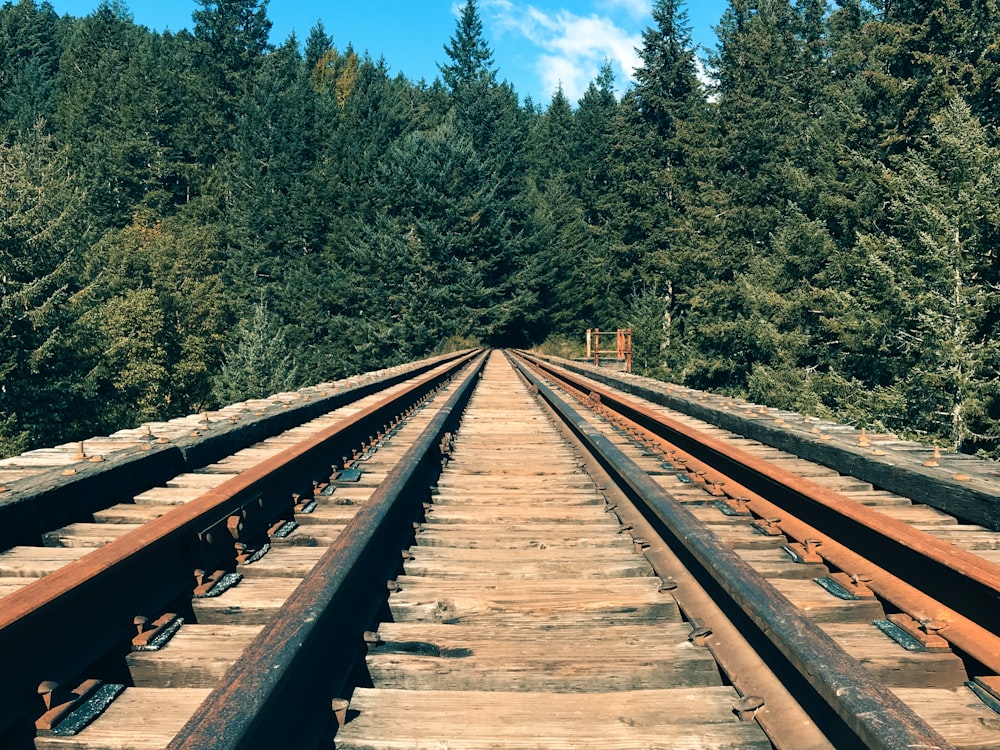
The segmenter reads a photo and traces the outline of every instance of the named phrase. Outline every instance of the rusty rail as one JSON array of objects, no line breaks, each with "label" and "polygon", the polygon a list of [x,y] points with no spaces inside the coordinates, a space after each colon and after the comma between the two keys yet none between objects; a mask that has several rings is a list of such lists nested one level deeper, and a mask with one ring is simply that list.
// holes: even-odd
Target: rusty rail
[{"label": "rusty rail", "polygon": [[312,479],[328,477],[331,464],[357,446],[405,408],[448,380],[475,355],[470,354],[431,370],[396,394],[335,424],[309,441],[289,448],[273,458],[101,548],[4,598],[4,606],[0,613],[0,651],[5,657],[5,679],[0,682],[0,736],[25,718],[38,701],[37,686],[44,680],[67,682],[131,636],[133,617],[140,612],[161,611],[168,602],[191,593],[194,586],[193,570],[234,567],[234,548],[212,543],[206,531],[225,525],[230,514],[249,507],[265,512],[255,523],[265,527],[270,513],[277,515],[292,507],[292,493],[311,486]]},{"label": "rusty rail", "polygon": [[227,420],[200,429],[201,435],[187,437],[165,444],[151,442],[145,449],[133,448],[107,456],[101,464],[84,461],[75,464],[73,475],[66,475],[60,466],[34,476],[8,483],[6,492],[0,494],[0,550],[21,544],[37,545],[43,533],[80,520],[93,512],[130,499],[180,473],[191,471],[219,460],[223,457],[376,392],[421,375],[461,355],[455,354],[432,359],[411,370],[324,396],[318,396],[290,408],[279,407],[268,409],[263,414],[247,416],[234,425]]},{"label": "rusty rail", "polygon": [[412,541],[412,529],[440,469],[440,444],[445,433],[454,430],[484,362],[484,356],[469,370],[445,404],[285,604],[280,612],[251,644],[168,747],[172,750],[200,750],[207,747],[223,750],[242,748],[315,745],[332,718],[331,699],[342,697],[350,674],[363,651],[363,631],[370,626],[386,598],[385,581],[399,571],[399,551]]},{"label": "rusty rail", "polygon": [[734,409],[721,397],[701,391],[697,399],[673,392],[670,384],[636,378],[625,379],[616,373],[588,368],[571,361],[550,357],[533,357],[551,363],[624,392],[797,455],[951,514],[967,522],[979,524],[1000,532],[1000,512],[995,481],[977,475],[961,481],[955,478],[956,472],[968,472],[970,464],[979,460],[962,454],[946,454],[939,462],[923,463],[923,459],[932,460],[932,449],[928,445],[920,460],[914,461],[915,452],[898,450],[892,446],[882,446],[885,456],[874,456],[872,447],[865,447],[857,432],[850,429],[822,434],[795,427]]},{"label": "rusty rail", "polygon": [[523,364],[518,363],[522,371],[567,424],[598,454],[606,467],[624,481],[672,540],[672,544],[691,556],[810,684],[840,719],[854,732],[865,747],[888,750],[892,748],[951,748],[950,744],[874,678],[816,625],[807,618],[766,580],[723,543],[665,490],[629,459],[608,439],[591,426]]},{"label": "rusty rail", "polygon": [[[840,494],[719,440],[695,432],[678,421],[670,419],[607,389],[584,383],[548,364],[533,360],[553,378],[597,395],[604,405],[725,475],[730,484],[737,483],[747,490],[768,498],[777,515],[790,520],[795,517],[820,530],[831,539],[851,540],[845,546],[865,548],[865,556],[873,564],[934,597],[953,610],[962,610],[967,617],[992,633],[1000,633],[1000,567],[988,561],[856,502]],[[978,648],[982,656],[992,652],[992,663],[1000,665],[995,642]],[[724,491],[734,497],[746,492],[732,485]]]}]

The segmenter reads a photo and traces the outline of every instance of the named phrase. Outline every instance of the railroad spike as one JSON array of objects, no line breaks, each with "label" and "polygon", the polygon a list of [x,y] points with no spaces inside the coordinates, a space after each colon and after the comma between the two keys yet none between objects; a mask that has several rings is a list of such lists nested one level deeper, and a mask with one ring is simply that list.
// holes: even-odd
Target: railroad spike
[{"label": "railroad spike", "polygon": [[348,711],[350,703],[348,699],[336,698],[332,700],[332,709],[335,715],[339,727],[347,725]]},{"label": "railroad spike", "polygon": [[61,686],[58,682],[50,680],[44,680],[39,685],[37,691],[42,698],[46,711],[50,710],[61,703],[60,697],[69,697],[59,695]]},{"label": "railroad spike", "polygon": [[701,626],[692,630],[688,635],[688,640],[698,646],[706,646],[709,636],[711,636],[713,631],[709,626]]},{"label": "railroad spike", "polygon": [[737,714],[741,721],[748,721],[753,719],[757,711],[764,706],[765,702],[763,697],[755,695],[748,695],[741,698],[734,703],[733,709]]}]

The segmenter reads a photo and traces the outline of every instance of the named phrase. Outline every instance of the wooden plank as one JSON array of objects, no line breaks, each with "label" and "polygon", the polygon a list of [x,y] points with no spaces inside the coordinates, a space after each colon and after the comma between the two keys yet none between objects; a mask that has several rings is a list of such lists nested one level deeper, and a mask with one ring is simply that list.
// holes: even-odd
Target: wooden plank
[{"label": "wooden plank", "polygon": [[767,578],[773,583],[775,579],[811,579],[829,575],[829,571],[823,563],[797,563],[792,561],[790,556],[781,549],[746,549],[736,548],[735,552],[754,567],[760,574]]},{"label": "wooden plank", "polygon": [[213,688],[222,679],[229,668],[260,631],[262,625],[210,625],[185,623],[167,644],[160,651],[140,651],[129,653],[125,658],[135,687],[190,688]]},{"label": "wooden plank", "polygon": [[431,576],[441,578],[457,577],[528,578],[618,578],[653,575],[652,568],[644,558],[627,549],[617,549],[613,547],[597,547],[571,555],[564,549],[552,547],[511,550],[430,547],[422,548],[418,546],[409,550],[415,559],[404,561],[404,572],[410,576]]},{"label": "wooden plank", "polygon": [[228,474],[220,473],[204,473],[192,472],[180,474],[166,482],[166,487],[171,488],[183,488],[198,489],[205,491],[212,489],[239,475],[232,473]]},{"label": "wooden plank", "polygon": [[301,525],[285,537],[271,539],[270,542],[274,548],[294,547],[298,546],[315,547],[326,547],[333,543],[344,529],[347,524],[315,524]]},{"label": "wooden plank", "polygon": [[981,702],[979,698],[965,686],[953,690],[906,688],[893,688],[893,692],[912,708],[916,713],[933,727],[959,750],[996,750],[1000,745],[1000,716]]},{"label": "wooden plank", "polygon": [[79,559],[92,550],[85,548],[30,547],[20,546],[0,553],[0,576],[7,577],[41,577],[49,574],[69,563]]},{"label": "wooden plank", "polygon": [[603,511],[596,507],[586,506],[560,507],[547,504],[543,505],[479,507],[442,506],[432,505],[426,516],[425,524],[475,523],[505,527],[514,524],[523,524],[539,522],[559,522],[567,524],[592,522],[603,517]]},{"label": "wooden plank", "polygon": [[132,503],[120,503],[103,510],[94,511],[93,516],[95,522],[109,524],[136,524],[147,523],[158,518],[173,509],[174,505],[162,505],[146,504],[140,505]]},{"label": "wooden plank", "polygon": [[588,630],[580,627],[539,629],[474,626],[389,623],[378,627],[383,643],[369,652],[366,661],[374,686],[410,689],[587,692],[721,685],[718,667],[706,648],[694,646],[688,639],[689,625],[673,622],[652,626],[622,626]]},{"label": "wooden plank", "polygon": [[38,579],[37,577],[0,577],[0,598],[7,595],[15,592],[27,585]]},{"label": "wooden plank", "polygon": [[[743,550],[779,550],[789,541],[783,536],[769,536],[758,533],[749,525],[745,518],[725,521],[701,519],[707,528],[711,531],[723,542],[730,547]],[[723,516],[716,510],[717,518]]]},{"label": "wooden plank", "polygon": [[963,684],[967,678],[965,666],[961,659],[953,653],[929,653],[908,651],[870,623],[837,623],[824,625],[823,629],[849,654],[856,659],[878,679],[887,686],[952,689]]},{"label": "wooden plank", "polygon": [[831,594],[813,580],[777,579],[769,581],[773,586],[816,623],[842,623],[871,622],[885,617],[885,612],[880,602],[875,599],[843,600]]},{"label": "wooden plank", "polygon": [[615,579],[550,580],[544,579],[450,582],[446,580],[428,583],[418,578],[402,576],[396,579],[402,589],[389,597],[389,606],[394,620],[401,622],[433,622],[472,623],[485,621],[508,622],[524,622],[536,617],[540,621],[557,620],[602,623],[606,625],[678,620],[679,612],[673,597],[659,591],[659,579],[650,577]]},{"label": "wooden plank", "polygon": [[108,708],[97,721],[84,728],[78,735],[66,737],[35,737],[34,744],[36,750],[162,750],[179,731],[211,691],[205,688],[156,689],[152,688],[127,688]]},{"label": "wooden plank", "polygon": [[[439,487],[432,497],[433,504],[440,507],[459,504],[466,506],[493,505],[502,502],[511,502],[510,491],[485,486],[474,490],[460,490]],[[548,490],[541,492],[532,492],[530,500],[532,505],[558,504],[563,507],[571,505],[596,505],[603,506],[604,498],[592,487],[568,491]]]},{"label": "wooden plank", "polygon": [[608,534],[608,521],[602,520],[591,525],[583,524],[566,525],[557,523],[536,524],[529,529],[513,528],[485,529],[475,524],[455,524],[423,527],[416,536],[418,547],[434,547],[451,548],[464,547],[472,549],[528,549],[542,547],[563,548],[589,548],[598,544],[611,545],[630,550],[634,548],[631,538],[624,534]]},{"label": "wooden plank", "polygon": [[352,697],[349,723],[339,731],[336,740],[338,750],[373,750],[422,747],[455,750],[484,750],[502,747],[511,750],[614,750],[639,747],[690,750],[738,748],[745,750],[770,750],[771,745],[755,722],[740,722],[731,711],[737,696],[731,687],[574,694],[461,692],[462,711],[445,710],[454,704],[455,694],[444,691],[410,691],[357,689]]},{"label": "wooden plank", "polygon": [[257,625],[266,624],[298,585],[302,579],[296,578],[260,577],[262,578],[244,579],[236,586],[217,597],[192,599],[192,607],[196,623],[201,624],[218,624]]},{"label": "wooden plank", "polygon": [[171,487],[155,487],[135,495],[133,499],[137,505],[179,505],[200,497],[204,492],[204,488],[192,487],[181,488]]},{"label": "wooden plank", "polygon": [[299,546],[282,544],[272,546],[269,552],[254,563],[237,565],[237,571],[249,579],[254,579],[264,577],[296,577],[301,578],[308,574],[326,551],[326,547],[314,546]]},{"label": "wooden plank", "polygon": [[888,506],[881,510],[884,514],[903,522],[925,526],[935,525],[940,526],[957,525],[957,519],[953,516],[937,509],[925,505],[913,504],[902,506]]},{"label": "wooden plank", "polygon": [[357,514],[360,503],[342,504],[331,502],[321,497],[314,510],[308,513],[297,513],[295,519],[300,525],[323,524],[345,524]]},{"label": "wooden plank", "polygon": [[968,551],[1000,550],[1000,533],[987,530],[980,526],[963,524],[953,526],[927,525],[929,526],[918,527],[930,535]]},{"label": "wooden plank", "polygon": [[101,547],[138,528],[141,524],[74,523],[56,530],[43,533],[42,538],[43,544],[48,547]]}]

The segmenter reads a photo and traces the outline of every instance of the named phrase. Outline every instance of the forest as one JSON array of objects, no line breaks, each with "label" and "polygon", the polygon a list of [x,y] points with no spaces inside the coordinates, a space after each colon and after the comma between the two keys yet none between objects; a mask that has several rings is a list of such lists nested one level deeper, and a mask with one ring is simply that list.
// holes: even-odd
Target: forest
[{"label": "forest", "polygon": [[431,82],[390,75],[387,61],[358,53],[317,23],[306,38],[270,45],[267,0],[199,0],[189,31],[157,33],[134,23],[125,4],[110,0],[85,17],[58,16],[47,2],[20,0],[0,7],[0,457],[472,345],[530,347],[570,352],[588,327],[633,327],[638,373],[937,443],[960,451],[997,457],[1000,266],[996,260],[1000,222],[1000,11],[996,0],[731,0],[717,30],[718,44],[702,62],[693,47],[683,0],[654,0],[634,80],[620,96],[609,64],[575,103],[558,90],[548,103],[522,99],[496,68],[475,0],[466,1]]}]

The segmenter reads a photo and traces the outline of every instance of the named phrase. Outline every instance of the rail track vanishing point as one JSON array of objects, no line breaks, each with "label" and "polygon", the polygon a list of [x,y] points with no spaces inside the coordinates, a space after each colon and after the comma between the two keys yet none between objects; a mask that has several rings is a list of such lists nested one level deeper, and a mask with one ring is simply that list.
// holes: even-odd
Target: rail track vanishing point
[{"label": "rail track vanishing point", "polygon": [[376,373],[0,462],[0,648],[6,667],[0,686],[0,746],[15,748],[495,748],[1000,748],[1000,488],[995,463],[940,453],[894,438],[529,353],[469,351]]}]

